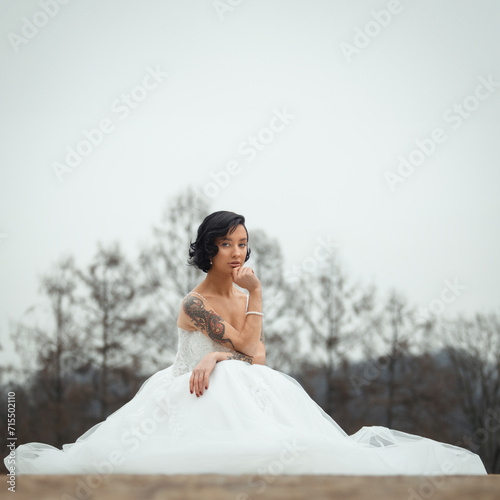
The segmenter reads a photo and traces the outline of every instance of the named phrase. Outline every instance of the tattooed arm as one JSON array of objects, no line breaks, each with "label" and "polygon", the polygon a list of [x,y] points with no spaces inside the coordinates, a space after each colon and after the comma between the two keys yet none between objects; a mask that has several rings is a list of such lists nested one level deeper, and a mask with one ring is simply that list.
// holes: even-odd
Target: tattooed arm
[{"label": "tattooed arm", "polygon": [[257,358],[253,356],[249,356],[245,354],[238,352],[213,352],[217,362],[228,360],[239,360],[247,362],[251,364],[262,364],[257,362]]},{"label": "tattooed arm", "polygon": [[246,353],[239,352],[237,351],[229,353],[227,352],[218,352],[214,354],[216,354],[217,362],[224,360],[230,360],[235,359],[249,362],[251,364],[258,364],[265,365],[266,353],[265,346],[264,342],[259,341],[259,342],[251,344],[247,349]]},{"label": "tattooed arm", "polygon": [[[263,338],[262,331],[262,317],[255,315],[248,315],[241,332],[235,329],[213,310],[212,307],[199,297],[189,294],[184,299],[182,303],[181,313],[185,316],[186,321],[196,328],[212,340],[233,350],[252,357],[255,355],[262,355],[262,348],[258,344],[264,343],[259,339]],[[256,299],[261,299],[260,292],[259,290]]]},{"label": "tattooed arm", "polygon": [[[254,340],[250,343],[245,351],[245,355],[251,356],[253,359],[253,364],[258,364],[265,365],[266,356],[266,352],[264,334],[262,328],[260,331],[260,337],[258,341]],[[237,359],[235,358],[226,358],[229,359]],[[241,353],[235,353],[238,354],[243,354]]]}]

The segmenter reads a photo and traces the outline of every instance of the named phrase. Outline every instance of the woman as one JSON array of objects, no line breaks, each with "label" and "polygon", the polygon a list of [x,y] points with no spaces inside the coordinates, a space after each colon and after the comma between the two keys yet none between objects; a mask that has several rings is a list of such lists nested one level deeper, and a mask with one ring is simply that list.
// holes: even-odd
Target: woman
[{"label": "woman", "polygon": [[[479,457],[468,450],[382,427],[366,427],[349,437],[307,394],[299,383],[290,376],[265,366],[265,347],[262,332],[262,286],[251,268],[243,266],[250,256],[244,216],[220,210],[205,218],[190,249],[190,264],[206,272],[206,278],[183,299],[178,318],[178,349],[173,365],[156,373],[146,380],[134,398],[102,422],[91,428],[74,443],[64,445],[62,450],[40,443],[23,444],[16,449],[17,473],[59,474],[64,473],[97,473],[105,476],[112,473],[167,474],[211,473],[224,474],[397,474],[417,475],[486,474],[485,469]],[[235,285],[247,290],[245,295]]]},{"label": "woman", "polygon": [[[242,266],[250,257],[248,246],[248,234],[244,224],[243,216],[227,212],[216,212],[205,219],[204,223],[200,226],[196,242],[191,245],[190,256],[190,263],[207,273],[206,279],[184,298],[177,322],[178,327],[187,331],[194,331],[198,330],[216,342],[231,349],[226,352],[215,351],[206,355],[194,369],[190,381],[190,389],[198,396],[203,395],[203,385],[208,390],[208,378],[218,361],[235,359],[265,365],[265,347],[262,329],[262,295],[261,284],[251,268]],[[248,296],[236,288],[234,284],[249,290]],[[247,297],[250,311],[246,312]]]}]

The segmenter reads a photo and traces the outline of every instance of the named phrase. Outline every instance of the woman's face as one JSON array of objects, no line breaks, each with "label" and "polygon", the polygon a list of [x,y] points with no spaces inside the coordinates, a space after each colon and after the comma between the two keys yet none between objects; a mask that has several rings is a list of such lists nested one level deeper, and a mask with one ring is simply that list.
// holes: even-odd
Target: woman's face
[{"label": "woman's face", "polygon": [[212,259],[212,269],[225,273],[231,273],[234,268],[243,266],[246,257],[248,240],[246,231],[243,225],[240,223],[232,233],[228,232],[224,237],[215,238],[214,244],[218,247],[218,252]]}]

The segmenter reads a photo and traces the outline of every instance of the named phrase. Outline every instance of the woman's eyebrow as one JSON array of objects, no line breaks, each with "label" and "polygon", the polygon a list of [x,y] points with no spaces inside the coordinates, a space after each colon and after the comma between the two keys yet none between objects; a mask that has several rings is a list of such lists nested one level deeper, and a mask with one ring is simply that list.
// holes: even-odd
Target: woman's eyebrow
[{"label": "woman's eyebrow", "polygon": [[[227,240],[232,241],[232,238],[225,237],[221,237],[220,236],[219,241],[223,241]],[[246,241],[247,239],[245,236],[244,238],[242,238],[238,241]]]}]

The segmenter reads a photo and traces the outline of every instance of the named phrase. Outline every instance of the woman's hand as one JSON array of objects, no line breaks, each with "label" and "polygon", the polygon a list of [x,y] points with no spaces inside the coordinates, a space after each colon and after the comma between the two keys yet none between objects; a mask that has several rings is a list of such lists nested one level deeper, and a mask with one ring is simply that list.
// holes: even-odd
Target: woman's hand
[{"label": "woman's hand", "polygon": [[208,389],[209,383],[209,375],[213,370],[217,362],[217,352],[212,352],[203,357],[199,363],[195,367],[192,372],[190,380],[190,391],[192,395],[194,390],[197,397],[203,394],[203,388]]},{"label": "woman's hand", "polygon": [[248,267],[242,267],[240,266],[233,269],[232,274],[232,278],[234,283],[240,287],[246,289],[250,292],[261,287],[261,283],[255,274],[252,268]]}]

